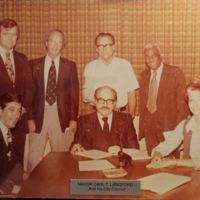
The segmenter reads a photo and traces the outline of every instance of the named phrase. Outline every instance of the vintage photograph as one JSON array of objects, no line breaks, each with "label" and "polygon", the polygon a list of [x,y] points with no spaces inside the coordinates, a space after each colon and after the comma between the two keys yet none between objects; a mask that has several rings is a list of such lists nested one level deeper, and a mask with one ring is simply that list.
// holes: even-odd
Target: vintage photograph
[{"label": "vintage photograph", "polygon": [[35,198],[92,199],[179,200],[183,199],[192,200],[200,200],[200,144],[200,1],[196,0],[0,0],[0,198]]}]

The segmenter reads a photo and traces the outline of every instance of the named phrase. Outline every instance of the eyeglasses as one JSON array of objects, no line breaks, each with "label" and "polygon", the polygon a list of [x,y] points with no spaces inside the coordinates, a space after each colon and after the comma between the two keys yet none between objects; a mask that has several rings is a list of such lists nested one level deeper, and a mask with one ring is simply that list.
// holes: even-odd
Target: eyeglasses
[{"label": "eyeglasses", "polygon": [[107,43],[109,44],[102,44],[96,45],[98,49],[99,48],[101,49],[109,47],[113,45],[112,43]]},{"label": "eyeglasses", "polygon": [[97,98],[96,101],[100,104],[104,104],[106,102],[107,105],[111,105],[116,101],[113,99],[109,99]]}]

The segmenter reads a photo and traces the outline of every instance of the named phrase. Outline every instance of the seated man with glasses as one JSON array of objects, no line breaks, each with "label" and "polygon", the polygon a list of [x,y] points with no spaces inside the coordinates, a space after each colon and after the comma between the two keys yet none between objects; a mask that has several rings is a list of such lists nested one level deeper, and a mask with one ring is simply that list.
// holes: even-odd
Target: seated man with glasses
[{"label": "seated man with glasses", "polygon": [[106,33],[102,32],[97,35],[95,41],[95,47],[98,58],[88,63],[85,68],[84,73],[84,78],[85,80],[83,88],[83,98],[85,102],[92,104],[95,89],[101,86],[107,85],[115,89],[117,93],[118,99],[116,107],[118,111],[125,111],[130,113],[134,119],[136,102],[135,91],[139,86],[137,79],[130,63],[125,59],[115,56],[115,40],[114,36],[110,33]]},{"label": "seated man with glasses", "polygon": [[72,146],[71,151],[72,154],[76,154],[77,151],[82,151],[85,149],[87,150],[92,149],[96,149],[104,151],[108,151],[108,147],[117,145],[126,148],[134,148],[138,149],[139,147],[135,130],[132,121],[131,115],[126,113],[122,113],[114,111],[117,101],[117,94],[115,90],[107,86],[103,86],[95,90],[94,97],[95,98],[94,103],[96,110],[97,111],[83,116],[80,116],[78,122],[78,128],[75,137],[74,145]]}]

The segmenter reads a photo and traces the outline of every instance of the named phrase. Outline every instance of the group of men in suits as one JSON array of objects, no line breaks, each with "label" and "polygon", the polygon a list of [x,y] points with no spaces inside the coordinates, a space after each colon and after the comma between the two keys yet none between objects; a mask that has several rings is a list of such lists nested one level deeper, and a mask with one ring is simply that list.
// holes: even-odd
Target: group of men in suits
[{"label": "group of men in suits", "polygon": [[[26,132],[30,132],[29,172],[36,166],[43,156],[48,139],[49,140],[52,151],[69,151],[70,147],[72,153],[81,150],[94,148],[106,151],[109,146],[117,145],[124,147],[139,148],[138,142],[132,119],[134,118],[135,112],[135,90],[140,87],[140,108],[139,112],[140,118],[139,135],[139,139],[145,137],[148,154],[160,142],[164,140],[163,131],[171,130],[188,114],[187,107],[184,96],[185,84],[185,80],[184,75],[179,68],[170,66],[163,63],[158,47],[154,45],[146,45],[144,53],[147,69],[141,74],[139,86],[129,63],[125,60],[114,56],[114,47],[115,43],[114,36],[109,33],[100,33],[95,40],[96,50],[100,58],[90,64],[84,78],[91,74],[92,66],[100,69],[101,64],[104,63],[104,71],[99,78],[98,86],[93,92],[92,105],[95,106],[96,111],[88,115],[82,116],[77,120],[79,99],[79,84],[76,65],[77,64],[60,56],[65,43],[64,35],[62,31],[58,29],[51,30],[46,36],[45,44],[46,50],[46,55],[40,58],[32,60],[29,63],[26,56],[14,50],[19,33],[19,28],[16,22],[11,19],[3,19],[0,23],[0,96],[6,92],[20,94],[22,98],[22,111],[21,118],[15,128],[11,126],[14,138],[13,143],[14,148],[20,161],[23,161],[23,152]],[[113,71],[115,71],[113,82],[106,85],[108,80],[102,82],[101,79],[105,78],[104,74],[109,73],[110,78]],[[130,86],[128,81],[121,81],[119,76],[120,70],[123,75],[122,79],[130,80]],[[125,108],[130,114],[126,113],[122,113],[127,103],[129,109]],[[123,87],[117,85],[117,80],[119,80]],[[90,87],[86,79],[85,86]],[[116,104],[122,101],[121,107]],[[118,72],[114,70],[116,63]],[[74,140],[73,147],[70,146]],[[122,73],[125,68],[126,73]],[[124,92],[127,94],[123,97]]]}]

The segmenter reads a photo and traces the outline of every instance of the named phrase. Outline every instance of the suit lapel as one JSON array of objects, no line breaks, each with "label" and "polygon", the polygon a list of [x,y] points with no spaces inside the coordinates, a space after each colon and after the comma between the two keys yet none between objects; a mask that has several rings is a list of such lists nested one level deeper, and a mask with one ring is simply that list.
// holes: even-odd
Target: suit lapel
[{"label": "suit lapel", "polygon": [[144,92],[143,96],[144,94],[143,98],[146,102],[145,103],[146,106],[147,102],[149,89],[150,79],[150,74],[151,76],[150,70],[148,70],[145,75],[144,82]]},{"label": "suit lapel", "polygon": [[41,89],[42,88],[44,94],[45,89],[44,78],[44,64],[45,58],[42,58],[41,62],[36,66],[36,78],[39,85]]},{"label": "suit lapel", "polygon": [[23,74],[23,67],[20,62],[19,58],[16,54],[14,50],[13,53],[13,54],[15,66],[15,87],[18,85],[19,81],[21,78],[20,76],[24,75]]}]

